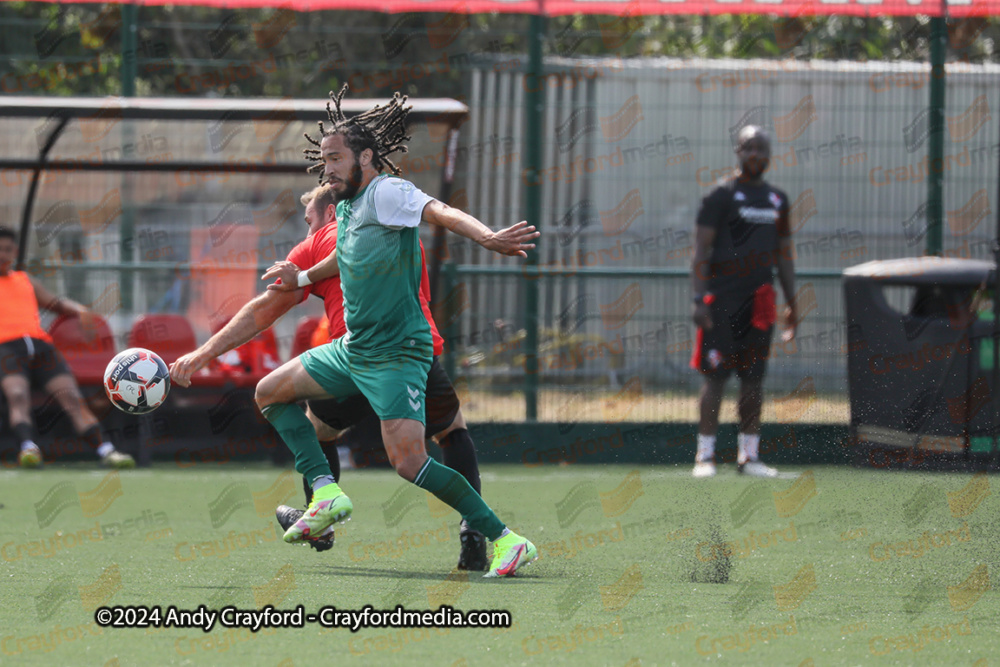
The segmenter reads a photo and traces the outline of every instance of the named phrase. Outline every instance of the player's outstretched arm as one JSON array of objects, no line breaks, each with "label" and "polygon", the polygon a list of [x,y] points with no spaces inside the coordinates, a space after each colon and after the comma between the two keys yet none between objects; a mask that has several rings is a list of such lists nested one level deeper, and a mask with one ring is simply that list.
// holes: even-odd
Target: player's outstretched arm
[{"label": "player's outstretched arm", "polygon": [[94,313],[85,306],[72,300],[55,295],[32,278],[29,278],[34,289],[38,306],[45,309],[67,317],[78,317],[85,331],[93,331],[95,327]]},{"label": "player's outstretched arm", "polygon": [[58,296],[52,293],[42,285],[34,280],[33,278],[29,278],[34,290],[39,308],[49,310],[58,314],[71,317],[75,316],[80,317],[84,317],[92,313],[85,306],[69,299]]},{"label": "player's outstretched arm", "polygon": [[[283,260],[274,263],[262,276],[262,280],[275,279],[272,283],[267,286],[267,290],[278,291],[293,291],[299,288],[300,281],[298,276],[302,272],[296,264],[287,260]],[[301,285],[313,284],[329,278],[339,276],[340,272],[337,260],[336,249],[331,254],[314,266],[304,271],[306,275],[306,280]]]},{"label": "player's outstretched arm", "polygon": [[423,208],[422,219],[431,224],[444,227],[455,233],[470,239],[488,249],[503,255],[527,257],[526,251],[535,248],[535,244],[529,242],[541,236],[536,228],[523,221],[505,229],[494,232],[473,216],[433,199]]},{"label": "player's outstretched arm", "polygon": [[213,359],[245,343],[269,327],[301,300],[300,292],[276,292],[268,291],[259,295],[242,307],[229,323],[196,350],[181,357],[169,367],[171,380],[182,387],[190,387],[192,375],[203,368]]}]

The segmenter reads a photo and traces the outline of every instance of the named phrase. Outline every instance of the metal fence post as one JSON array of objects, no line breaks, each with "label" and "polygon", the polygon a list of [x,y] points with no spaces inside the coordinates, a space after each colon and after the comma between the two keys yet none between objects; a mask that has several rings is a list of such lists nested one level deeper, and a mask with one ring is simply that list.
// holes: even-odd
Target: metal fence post
[{"label": "metal fence post", "polygon": [[[526,74],[525,116],[525,140],[523,170],[526,177],[523,218],[537,227],[541,228],[541,184],[539,175],[542,165],[542,157],[544,97],[544,72],[543,49],[547,28],[547,17],[533,14],[530,21],[529,64]],[[542,244],[540,238],[536,250],[529,253],[526,263],[528,275],[535,274],[535,279],[528,278],[525,285],[525,366],[524,387],[526,414],[526,422],[537,421],[538,384],[538,278],[537,274],[538,254]]]},{"label": "metal fence post", "polygon": [[931,29],[930,50],[931,66],[930,83],[928,156],[929,160],[928,187],[926,254],[941,256],[943,247],[942,225],[943,209],[943,190],[944,120],[946,96],[946,82],[945,63],[947,51],[947,29],[944,16],[931,18]]},{"label": "metal fence post", "polygon": [[[124,4],[121,9],[122,25],[122,58],[120,70],[121,82],[121,93],[124,98],[134,97],[137,73],[137,17],[138,7],[133,4]],[[119,234],[120,244],[120,258],[122,263],[133,263],[136,246],[134,224],[135,213],[132,195],[133,177],[131,173],[122,171],[121,176],[121,191],[122,217]],[[133,294],[134,282],[137,278],[136,272],[122,269],[119,274],[119,280],[122,305],[125,312],[130,312],[134,306]],[[122,125],[122,147],[133,143],[133,125],[125,121]]]}]

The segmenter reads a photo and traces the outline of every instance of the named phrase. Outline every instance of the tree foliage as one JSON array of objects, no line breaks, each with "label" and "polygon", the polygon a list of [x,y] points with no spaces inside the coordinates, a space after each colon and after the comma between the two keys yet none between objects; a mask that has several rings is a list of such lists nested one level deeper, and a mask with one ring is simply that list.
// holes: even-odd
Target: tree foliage
[{"label": "tree foliage", "polygon": [[[421,96],[461,96],[465,88],[464,71],[484,63],[497,67],[524,68],[526,60],[529,18],[523,15],[387,14],[372,12],[292,12],[285,9],[229,10],[201,7],[139,7],[136,49],[123,53],[121,5],[69,5],[19,1],[0,3],[0,41],[5,58],[0,91],[7,94],[117,95],[134,64],[137,95],[249,96],[292,97],[322,96],[348,82],[354,95],[384,97],[396,90]],[[785,58],[839,60],[929,60],[930,22],[926,17],[905,18],[809,17],[785,18],[761,15],[668,16],[573,16],[548,19],[546,53],[552,56],[750,58]],[[949,59],[971,62],[996,61],[995,45],[1000,34],[1000,21],[973,18],[948,22]]]}]

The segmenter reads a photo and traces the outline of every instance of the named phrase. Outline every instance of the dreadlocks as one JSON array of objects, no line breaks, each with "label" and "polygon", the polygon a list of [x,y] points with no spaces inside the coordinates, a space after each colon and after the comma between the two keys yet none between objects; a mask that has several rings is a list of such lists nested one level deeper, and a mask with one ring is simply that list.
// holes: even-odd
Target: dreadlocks
[{"label": "dreadlocks", "polygon": [[343,135],[345,143],[357,158],[366,148],[373,152],[372,166],[378,171],[388,168],[395,176],[401,171],[389,158],[390,154],[407,152],[406,142],[412,138],[406,134],[406,120],[411,107],[405,105],[407,97],[395,92],[393,98],[386,106],[378,105],[359,115],[347,119],[341,108],[341,102],[348,89],[346,82],[338,93],[329,92],[334,109],[327,102],[327,114],[332,127],[326,128],[321,120],[318,124],[321,137],[317,140],[304,133],[305,138],[316,148],[308,148],[303,151],[307,159],[314,163],[308,168],[307,173],[319,172],[319,179],[322,184],[324,169],[320,147],[323,138],[337,134]]}]

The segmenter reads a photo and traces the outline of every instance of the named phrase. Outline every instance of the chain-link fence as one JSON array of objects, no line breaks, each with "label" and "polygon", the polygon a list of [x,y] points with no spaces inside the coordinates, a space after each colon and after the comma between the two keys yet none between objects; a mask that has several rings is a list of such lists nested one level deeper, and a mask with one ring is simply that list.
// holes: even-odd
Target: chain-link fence
[{"label": "chain-link fence", "polygon": [[[997,105],[998,66],[957,63],[948,67],[944,156],[939,162],[928,159],[928,65],[909,62],[881,63],[648,59],[553,61],[546,82],[544,169],[534,178],[544,184],[540,265],[559,277],[541,279],[540,414],[552,419],[575,419],[627,405],[629,420],[696,419],[695,392],[699,382],[688,366],[696,333],[690,319],[690,267],[693,256],[694,221],[701,198],[735,166],[734,139],[741,127],[752,123],[765,127],[774,139],[769,181],[789,194],[800,320],[796,342],[774,342],[768,387],[787,412],[808,420],[846,420],[846,337],[840,271],[863,261],[923,255],[927,241],[928,176],[936,169],[944,173],[944,255],[991,259],[1000,136],[991,112]],[[529,184],[518,153],[525,137],[520,118],[525,77],[501,67],[474,75],[470,131],[484,153],[466,172],[469,210],[497,225],[517,218],[520,193]],[[503,282],[470,269],[461,275],[468,305],[457,340],[468,347],[462,360],[473,386],[523,371],[523,361],[499,332],[522,329],[507,299],[522,276]],[[462,262],[478,265],[496,261],[461,240],[453,254]]]},{"label": "chain-link fence", "polygon": [[[736,17],[560,18],[549,21],[545,61],[543,170],[525,172],[528,17],[340,12],[241,11],[140,7],[134,44],[123,41],[120,6],[0,4],[3,56],[0,92],[10,95],[119,94],[178,97],[263,96],[274,98],[275,120],[252,124],[118,121],[110,108],[70,127],[50,157],[63,159],[169,161],[205,159],[244,161],[248,169],[230,173],[43,172],[35,208],[28,268],[54,289],[103,310],[122,342],[134,318],[145,312],[182,312],[191,319],[200,341],[262,288],[255,271],[283,255],[306,233],[297,196],[315,183],[311,176],[256,174],[252,163],[300,160],[305,123],[282,121],[282,98],[323,96],[347,81],[354,97],[385,98],[397,89],[416,97],[449,96],[468,103],[471,117],[462,127],[452,202],[498,229],[523,218],[525,187],[540,185],[543,198],[538,258],[543,276],[453,237],[441,259],[450,266],[437,288],[449,363],[471,419],[524,419],[526,284],[535,278],[539,287],[539,419],[547,421],[693,421],[698,378],[688,365],[693,343],[689,280],[695,214],[702,196],[734,166],[733,136],[745,123],[764,125],[775,140],[769,180],[788,193],[792,205],[800,321],[796,343],[774,345],[765,420],[846,422],[845,333],[839,271],[857,262],[922,254],[926,244],[927,175],[938,168],[944,175],[944,254],[988,258],[998,161],[995,20],[950,21],[943,157],[929,161],[929,23],[920,19],[776,19]],[[445,134],[432,124],[415,127],[409,153],[400,161],[405,176],[437,195],[444,161]],[[50,119],[4,121],[0,144],[9,156],[36,154]],[[0,176],[4,224],[17,224],[31,173],[5,170]],[[289,351],[295,317],[277,326],[283,354]],[[301,313],[318,314],[317,302]]]}]

